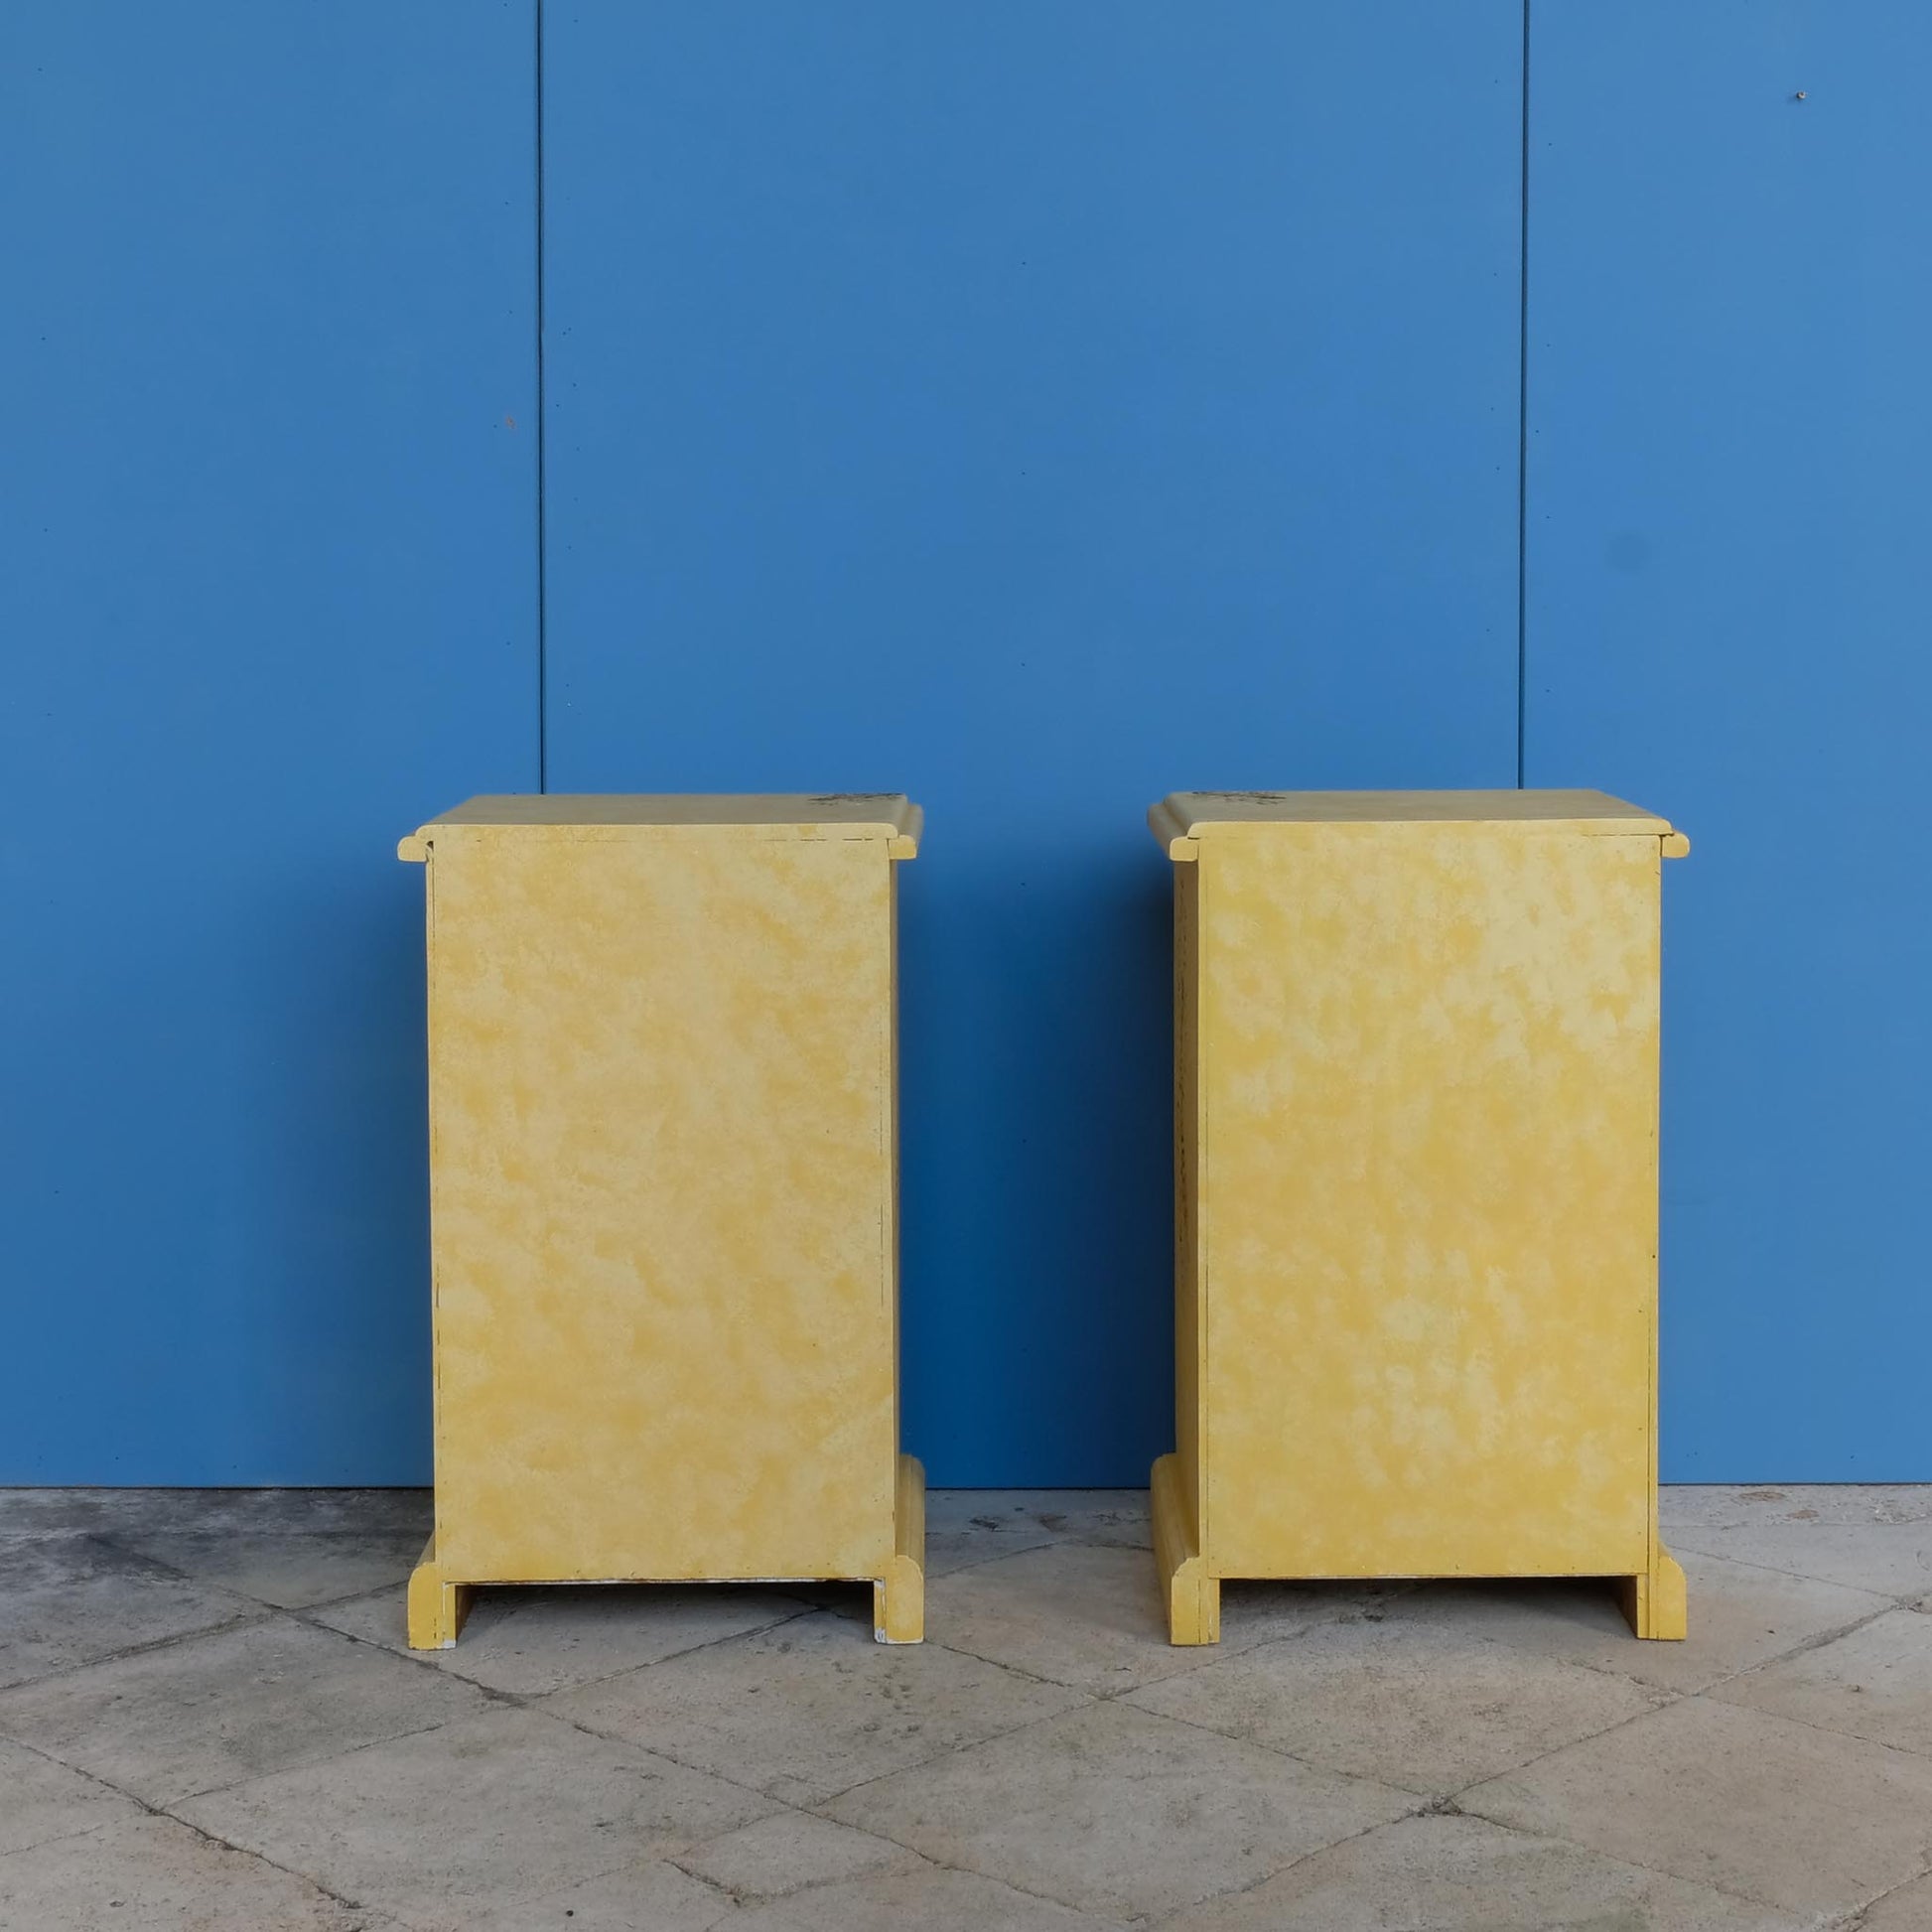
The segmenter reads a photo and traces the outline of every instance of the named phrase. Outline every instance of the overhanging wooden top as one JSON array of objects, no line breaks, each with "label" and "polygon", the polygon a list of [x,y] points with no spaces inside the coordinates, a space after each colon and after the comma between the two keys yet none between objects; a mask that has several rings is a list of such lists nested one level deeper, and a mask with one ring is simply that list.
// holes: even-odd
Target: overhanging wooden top
[{"label": "overhanging wooden top", "polygon": [[759,840],[884,840],[893,858],[913,858],[922,826],[922,810],[901,794],[542,794],[478,795],[429,821],[398,845],[399,858],[422,861],[443,830],[463,835],[489,830],[566,840],[656,839],[694,835]]},{"label": "overhanging wooden top", "polygon": [[1665,819],[1596,790],[1474,789],[1419,791],[1298,791],[1176,792],[1149,809],[1149,827],[1172,859],[1192,859],[1202,837],[1241,836],[1270,825],[1318,824],[1341,826],[1404,825],[1453,825],[1524,834],[1638,835],[1665,838],[1667,856],[1680,856],[1690,845]]}]

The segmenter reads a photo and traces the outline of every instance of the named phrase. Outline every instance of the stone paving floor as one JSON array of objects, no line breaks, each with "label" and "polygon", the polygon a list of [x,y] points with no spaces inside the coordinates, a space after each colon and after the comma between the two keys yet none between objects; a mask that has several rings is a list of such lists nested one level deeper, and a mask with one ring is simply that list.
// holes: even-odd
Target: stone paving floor
[{"label": "stone paving floor", "polygon": [[486,1591],[456,1651],[420,1659],[404,1649],[402,1582],[428,1527],[422,1492],[0,1491],[0,1925],[14,1932],[1087,1932],[1127,1925],[1219,1932],[1773,1932],[1773,1928],[1932,1929],[1932,1486],[1668,1490],[1669,1539],[1691,1575],[1693,1635],[1686,1645],[1639,1645],[1625,1633],[1607,1587],[1560,1586],[1228,1587],[1220,1648],[1177,1652],[1164,1642],[1140,1492],[947,1492],[930,1498],[929,1642],[916,1649],[874,1646],[865,1590],[664,1587]]}]

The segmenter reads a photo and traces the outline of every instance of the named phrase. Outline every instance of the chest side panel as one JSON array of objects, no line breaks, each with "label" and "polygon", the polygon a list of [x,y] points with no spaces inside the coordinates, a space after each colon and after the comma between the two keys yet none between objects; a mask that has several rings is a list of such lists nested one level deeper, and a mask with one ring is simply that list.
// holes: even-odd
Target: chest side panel
[{"label": "chest side panel", "polygon": [[1653,1482],[1659,848],[1656,838],[1504,835],[1465,827],[1293,827],[1209,844],[1203,852],[1202,1019],[1207,1150],[1208,1562],[1222,1575],[1593,1574],[1642,1568]]},{"label": "chest side panel", "polygon": [[1201,1200],[1203,1166],[1199,1040],[1199,937],[1200,868],[1189,862],[1173,866],[1174,947],[1173,1010],[1174,1090],[1175,1356],[1175,1439],[1180,1477],[1196,1540],[1202,1532],[1204,1494],[1201,1481],[1204,1453],[1202,1418],[1203,1366]]},{"label": "chest side panel", "polygon": [[881,842],[542,841],[481,834],[440,843],[433,862],[432,1062],[439,1554],[453,1574],[482,1578],[869,1574],[893,1548],[895,1281],[891,1260],[891,878]]}]

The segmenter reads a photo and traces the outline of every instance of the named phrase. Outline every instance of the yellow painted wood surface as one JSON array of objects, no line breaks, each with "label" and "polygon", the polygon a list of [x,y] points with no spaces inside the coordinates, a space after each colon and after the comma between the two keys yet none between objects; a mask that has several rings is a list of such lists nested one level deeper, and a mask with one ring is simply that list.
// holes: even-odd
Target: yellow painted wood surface
[{"label": "yellow painted wood surface", "polygon": [[1503,834],[1513,828],[1528,833],[1566,832],[1580,836],[1666,835],[1673,831],[1667,820],[1596,790],[1464,789],[1426,791],[1271,791],[1173,793],[1150,809],[1150,823],[1163,840],[1222,835],[1238,827],[1276,827],[1298,824],[1338,826],[1464,825]]},{"label": "yellow painted wood surface", "polygon": [[917,839],[917,811],[901,799],[575,798],[474,799],[404,841],[428,859],[437,1531],[421,1577],[424,1642],[454,1640],[441,1588],[474,1583],[770,1578],[874,1579],[882,1637],[916,1640],[922,1538],[918,1464],[898,1454],[895,863]]},{"label": "yellow painted wood surface", "polygon": [[1229,1577],[1597,1576],[1625,1577],[1640,1635],[1683,1634],[1683,1580],[1657,1540],[1655,1443],[1659,862],[1684,843],[1665,821],[1597,793],[1176,794],[1149,813],[1153,831],[1175,861],[1177,1451],[1157,1473],[1156,1515],[1173,1517],[1163,1558],[1175,1641],[1211,1641],[1214,1607],[1184,1608],[1176,1584]]}]

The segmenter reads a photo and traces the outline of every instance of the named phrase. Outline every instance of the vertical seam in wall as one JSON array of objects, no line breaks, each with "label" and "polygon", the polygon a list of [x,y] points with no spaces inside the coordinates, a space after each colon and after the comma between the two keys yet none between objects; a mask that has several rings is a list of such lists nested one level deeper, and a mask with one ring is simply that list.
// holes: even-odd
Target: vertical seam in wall
[{"label": "vertical seam in wall", "polygon": [[546,483],[545,291],[544,68],[544,0],[534,0],[535,55],[534,60],[535,218],[534,225],[535,416],[535,492],[538,791],[547,792],[548,678],[547,655],[547,498]]},{"label": "vertical seam in wall", "polygon": [[1528,413],[1529,314],[1531,8],[1532,0],[1523,0],[1521,74],[1519,264],[1518,498],[1516,784],[1520,790],[1526,783],[1527,653]]}]

